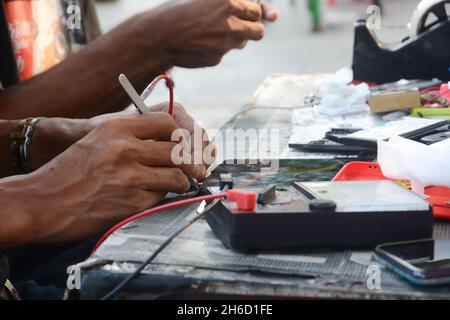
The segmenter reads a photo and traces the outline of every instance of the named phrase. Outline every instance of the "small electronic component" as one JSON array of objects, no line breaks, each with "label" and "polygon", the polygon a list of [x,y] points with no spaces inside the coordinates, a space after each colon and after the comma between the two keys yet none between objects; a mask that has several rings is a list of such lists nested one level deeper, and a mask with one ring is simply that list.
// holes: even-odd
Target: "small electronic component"
[{"label": "small electronic component", "polygon": [[231,174],[220,174],[220,189],[222,190],[226,187],[228,187],[228,189],[233,189],[233,178]]},{"label": "small electronic component", "polygon": [[272,203],[275,200],[276,196],[276,185],[270,185],[262,191],[263,192],[258,193],[257,202],[258,204],[265,205]]}]

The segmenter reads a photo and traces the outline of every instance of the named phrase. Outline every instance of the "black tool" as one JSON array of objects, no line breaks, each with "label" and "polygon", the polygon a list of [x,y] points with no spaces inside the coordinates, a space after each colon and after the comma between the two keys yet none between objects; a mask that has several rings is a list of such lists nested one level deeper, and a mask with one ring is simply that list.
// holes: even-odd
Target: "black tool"
[{"label": "black tool", "polygon": [[421,142],[428,145],[431,145],[445,140],[450,139],[450,131],[446,131],[444,132],[436,133],[429,136],[428,136],[421,138]]},{"label": "black tool", "polygon": [[372,27],[364,20],[358,21],[355,30],[355,36],[353,62],[354,79],[360,81],[379,83],[379,84],[397,81],[401,79],[430,79],[437,78],[443,81],[450,81],[449,63],[450,59],[450,22],[446,18],[435,25],[421,31],[418,35],[414,36],[395,46],[387,47],[377,37]]},{"label": "black tool", "polygon": [[323,140],[314,141],[310,143],[306,144],[289,144],[289,148],[297,149],[301,151],[315,153],[326,153],[349,154],[354,154],[358,155],[362,153],[374,153],[374,150],[371,148],[362,147],[358,146],[352,146],[346,145],[332,141],[328,139],[321,139]]},{"label": "black tool", "polygon": [[275,200],[276,196],[276,185],[270,185],[262,191],[263,192],[258,193],[257,199],[257,203],[262,205],[266,205],[271,203]]},{"label": "black tool", "polygon": [[[326,138],[337,143],[344,144],[344,145],[362,147],[377,150],[378,144],[378,140],[389,140],[389,138],[383,139],[378,137],[370,138],[366,137],[362,138],[357,136],[358,132],[356,132],[353,134],[344,134],[334,132],[336,131],[331,131],[326,133]],[[407,132],[395,134],[392,132],[392,136],[398,135],[404,138],[416,141],[420,141],[424,137],[438,133],[442,132],[448,128],[450,124],[450,121],[443,120],[432,124],[425,123],[421,128]]]},{"label": "black tool", "polygon": [[233,189],[233,178],[231,174],[220,174],[219,179],[220,177],[220,189],[222,190],[226,188],[230,190]]}]

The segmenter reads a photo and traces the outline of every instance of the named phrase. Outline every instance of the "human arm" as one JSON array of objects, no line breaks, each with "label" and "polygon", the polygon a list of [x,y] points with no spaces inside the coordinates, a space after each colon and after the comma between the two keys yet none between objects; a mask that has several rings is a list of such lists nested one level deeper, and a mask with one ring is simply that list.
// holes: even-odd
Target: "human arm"
[{"label": "human arm", "polygon": [[83,239],[102,232],[118,221],[132,214],[153,206],[163,199],[167,192],[186,192],[190,186],[188,177],[194,174],[196,169],[191,165],[174,166],[170,155],[177,142],[169,142],[172,132],[178,128],[174,120],[165,113],[156,112],[148,115],[122,117],[108,120],[97,127],[85,137],[43,167],[30,174],[0,179],[0,203],[3,208],[0,212],[0,249],[35,243],[53,243]]},{"label": "human arm", "polygon": [[[80,140],[97,127],[113,119],[119,119],[128,116],[136,115],[136,111],[129,109],[124,111],[115,113],[102,115],[89,119],[44,118],[38,122],[32,139],[30,151],[30,161],[32,169],[37,169],[44,165],[75,143]],[[190,115],[186,111],[182,105],[175,103],[173,116],[175,121],[180,128],[186,129],[190,136],[194,137],[194,130],[201,132],[201,142],[197,144],[192,143],[191,153],[202,157],[201,166],[198,174],[194,177],[201,181],[205,178],[206,170],[212,162],[215,155],[215,151],[204,129],[200,127]],[[0,120],[0,177],[10,176],[13,172],[11,156],[9,135],[20,123],[20,121],[14,120]],[[168,103],[163,103],[151,107],[151,112],[168,112]],[[208,155],[209,159],[205,159],[204,154]],[[209,150],[209,154],[204,152]]]},{"label": "human arm", "polygon": [[[264,16],[260,5],[243,0],[184,0],[172,1],[155,9],[141,13],[128,20],[110,32],[100,37],[78,53],[71,56],[55,67],[29,80],[7,89],[0,93],[0,119],[17,119],[36,116],[76,118],[86,118],[121,109],[128,104],[128,100],[116,80],[120,73],[125,73],[137,88],[141,89],[155,76],[175,66],[192,67],[202,67],[218,64],[225,53],[234,48],[241,48],[249,40],[258,40],[263,37],[264,27],[261,20]],[[269,20],[274,20],[277,14],[264,15]]]},{"label": "human arm", "polygon": [[[39,168],[65,150],[71,145],[82,138],[95,128],[90,119],[45,118],[40,120],[36,126],[35,132],[32,138],[31,149],[31,163],[33,168]],[[22,120],[0,120],[0,178],[12,175],[13,171],[12,157],[10,149],[10,135],[20,124]]]}]

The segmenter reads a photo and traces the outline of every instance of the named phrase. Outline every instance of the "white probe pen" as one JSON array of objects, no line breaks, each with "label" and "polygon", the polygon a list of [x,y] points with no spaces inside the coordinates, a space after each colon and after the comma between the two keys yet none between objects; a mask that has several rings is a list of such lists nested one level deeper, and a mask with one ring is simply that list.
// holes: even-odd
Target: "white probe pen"
[{"label": "white probe pen", "polygon": [[128,79],[124,74],[121,74],[118,79],[123,88],[126,92],[135,106],[139,113],[143,114],[148,112],[150,111],[149,109],[146,105],[144,101],[137,92]]}]

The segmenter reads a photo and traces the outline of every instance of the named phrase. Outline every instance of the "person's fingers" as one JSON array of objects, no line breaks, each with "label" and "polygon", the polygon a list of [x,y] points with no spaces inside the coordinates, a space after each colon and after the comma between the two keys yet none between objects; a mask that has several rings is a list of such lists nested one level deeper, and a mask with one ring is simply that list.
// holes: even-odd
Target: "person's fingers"
[{"label": "person's fingers", "polygon": [[163,112],[153,112],[151,113],[143,114],[135,117],[129,118],[125,118],[128,120],[124,124],[132,133],[136,137],[140,139],[170,139],[174,131],[178,129],[178,126],[172,116],[167,113]]},{"label": "person's fingers", "polygon": [[243,40],[237,48],[240,49],[246,48],[244,47],[247,45],[248,41],[246,40],[244,40],[244,42]]},{"label": "person's fingers", "polygon": [[217,148],[215,144],[211,142],[207,142],[209,143],[204,147],[204,150],[206,150],[208,155],[208,159],[205,159],[205,162],[208,168],[212,163],[213,163],[216,158],[217,150]]},{"label": "person's fingers", "polygon": [[233,39],[230,46],[231,49],[244,49],[248,42],[248,40],[237,39]]},{"label": "person's fingers", "polygon": [[204,153],[203,156],[203,163],[200,168],[200,173],[196,176],[197,180],[201,182],[205,180],[206,176],[207,169],[211,166],[215,159],[215,146],[214,144],[210,144],[203,148]]},{"label": "person's fingers", "polygon": [[[194,119],[186,112],[181,104],[174,103],[174,112],[172,116],[175,121],[180,128],[188,130],[192,134],[196,126],[199,126]],[[168,103],[160,103],[162,104],[155,105],[149,108],[153,112],[168,112],[169,108]]]},{"label": "person's fingers", "polygon": [[[204,152],[210,144],[209,138],[206,132],[184,109],[181,105],[175,103],[174,118],[180,128],[186,129],[190,133],[186,133],[188,136],[186,141],[190,141],[190,145],[192,156],[192,163],[195,165],[186,167],[180,166],[184,172],[188,173],[200,180],[204,178],[201,173],[204,173],[211,163],[210,158],[214,159],[215,155],[215,147],[209,147],[208,152],[208,160],[204,160]],[[152,111],[166,111],[168,107],[167,104],[162,104],[151,107]],[[237,40],[240,43],[247,41]],[[164,166],[162,163],[158,165]],[[198,141],[194,140],[198,139]]]},{"label": "person's fingers", "polygon": [[178,125],[182,128],[187,130],[192,134],[197,126],[198,128],[198,124],[196,122],[187,112],[183,111],[177,111],[179,112],[175,112],[173,116]]},{"label": "person's fingers", "polygon": [[207,133],[205,129],[203,132],[204,137],[203,140],[203,146],[202,150],[203,158],[203,162],[206,166],[208,168],[214,161],[216,157],[216,151],[217,153],[216,145],[212,142],[211,142]]},{"label": "person's fingers", "polygon": [[232,14],[241,19],[251,21],[258,21],[262,20],[263,13],[262,10],[261,5],[247,1],[248,0],[239,0],[237,1],[233,1],[232,4]]},{"label": "person's fingers", "polygon": [[265,31],[264,25],[260,22],[253,22],[245,21],[239,20],[241,21],[234,21],[233,26],[234,35],[237,39],[246,40],[253,40],[257,41],[263,39]]},{"label": "person's fingers", "polygon": [[184,193],[190,190],[190,182],[188,178],[184,172],[179,168],[155,167],[150,167],[142,166],[140,169],[140,174],[138,184],[143,190],[151,191],[164,192]]},{"label": "person's fingers", "polygon": [[176,167],[181,169],[188,176],[198,177],[202,170],[202,165],[194,163],[193,158],[187,146],[171,142],[152,141],[146,140],[148,141],[139,141],[137,149],[137,160],[143,165],[151,167]]},{"label": "person's fingers", "polygon": [[278,18],[279,14],[278,12],[273,5],[267,3],[263,3],[265,4],[262,4],[263,18],[264,20],[272,22],[276,21]]}]

